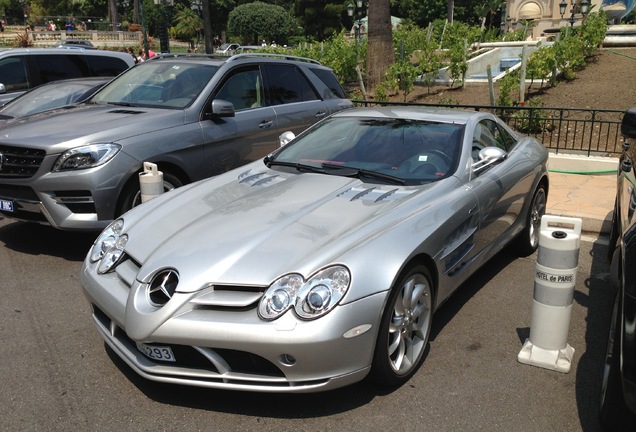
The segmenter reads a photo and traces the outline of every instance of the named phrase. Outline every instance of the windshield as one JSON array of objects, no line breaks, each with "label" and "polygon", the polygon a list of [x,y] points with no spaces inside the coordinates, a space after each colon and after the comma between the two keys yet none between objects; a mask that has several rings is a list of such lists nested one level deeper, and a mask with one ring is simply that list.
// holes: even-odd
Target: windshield
[{"label": "windshield", "polygon": [[90,103],[146,107],[156,107],[174,109],[181,109],[190,105],[203,90],[206,85],[218,69],[218,66],[202,64],[189,64],[150,60],[128,70],[91,98]]},{"label": "windshield", "polygon": [[314,170],[328,174],[354,176],[370,181],[397,183],[415,185],[435,181],[452,175],[456,169],[460,154],[464,125],[395,118],[333,117],[310,129],[268,159],[268,164],[273,167],[293,168],[304,171]]},{"label": "windshield", "polygon": [[71,81],[63,83],[57,83],[47,84],[36,88],[11,101],[0,110],[0,119],[17,118],[64,106],[83,101],[92,94],[108,80],[106,78],[102,81],[87,82],[77,81]]}]

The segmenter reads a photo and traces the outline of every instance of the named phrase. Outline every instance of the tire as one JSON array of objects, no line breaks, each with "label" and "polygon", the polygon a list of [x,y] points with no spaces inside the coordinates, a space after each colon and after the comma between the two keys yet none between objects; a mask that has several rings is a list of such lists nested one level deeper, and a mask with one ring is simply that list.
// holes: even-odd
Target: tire
[{"label": "tire", "polygon": [[609,431],[622,431],[633,427],[636,417],[627,407],[624,400],[620,367],[622,321],[620,316],[622,295],[622,290],[618,289],[617,293],[610,325],[605,361],[603,370],[601,394],[600,397],[600,420],[604,430]]},{"label": "tire", "polygon": [[540,230],[541,218],[545,213],[546,209],[547,199],[546,189],[544,184],[539,184],[535,191],[527,213],[525,219],[525,226],[523,230],[515,240],[515,248],[520,256],[528,256],[535,252],[538,247]]},{"label": "tire", "polygon": [[620,228],[618,224],[618,200],[616,200],[614,208],[612,215],[609,238],[608,249],[608,260],[611,261],[614,252],[617,246],[619,236]]},{"label": "tire", "polygon": [[[128,182],[121,193],[117,210],[117,216],[121,215],[141,203],[141,193],[138,179],[136,175],[128,181]],[[164,191],[168,191],[179,187],[183,185],[183,182],[176,176],[168,172],[163,172]]]},{"label": "tire", "polygon": [[374,381],[382,386],[395,387],[402,385],[415,373],[423,359],[431,329],[433,296],[430,272],[425,266],[416,266],[407,270],[391,290],[387,304],[382,317],[371,372],[371,376]]}]

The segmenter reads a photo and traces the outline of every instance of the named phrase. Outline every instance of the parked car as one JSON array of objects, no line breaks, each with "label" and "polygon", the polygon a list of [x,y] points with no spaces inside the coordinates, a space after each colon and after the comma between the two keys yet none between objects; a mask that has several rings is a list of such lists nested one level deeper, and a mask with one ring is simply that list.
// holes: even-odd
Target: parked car
[{"label": "parked car", "polygon": [[64,79],[87,77],[113,77],[134,65],[134,61],[130,55],[126,53],[102,50],[73,50],[61,48],[14,48],[10,49],[0,49],[0,106],[28,90],[48,82]]},{"label": "parked car", "polygon": [[92,49],[97,49],[90,40],[73,39],[69,39],[56,44],[52,47],[59,48],[71,48]]},{"label": "parked car", "polygon": [[636,107],[630,109],[624,114],[621,126],[621,131],[625,138],[619,166],[616,202],[614,210],[610,239],[612,284],[616,291],[614,307],[610,324],[606,358],[604,367],[601,397],[601,419],[604,427],[610,431],[633,430],[636,420],[636,334],[633,329],[636,318],[636,251],[636,176],[634,170],[634,161],[636,161]]},{"label": "parked car", "polygon": [[523,256],[532,253],[538,245],[538,230],[548,191],[547,150],[535,139],[517,134],[491,113],[406,107],[347,109],[317,124],[269,156],[219,176],[160,195],[118,218],[99,236],[82,265],[81,280],[98,331],[112,350],[140,375],[150,380],[215,388],[269,392],[314,392],[345,386],[370,375],[383,386],[403,385],[416,371],[427,348],[433,314],[466,279],[505,246],[512,243]]},{"label": "parked car", "polygon": [[82,78],[67,80],[53,81],[37,87],[25,93],[9,102],[0,108],[0,125],[6,122],[48,110],[64,107],[85,101],[105,84],[110,81],[111,77],[94,77],[90,78]]},{"label": "parked car", "polygon": [[218,54],[226,55],[230,55],[234,54],[236,50],[240,47],[240,44],[234,43],[224,43],[217,49],[214,51]]},{"label": "parked car", "polygon": [[0,213],[5,217],[48,224],[61,229],[92,230],[102,229],[116,217],[140,202],[139,177],[144,162],[156,163],[163,174],[165,188],[169,189],[221,173],[245,163],[262,157],[278,147],[278,134],[288,129],[299,132],[332,113],[352,106],[332,71],[316,61],[291,57],[245,55],[226,58],[201,55],[169,55],[156,57],[131,68],[109,83],[84,103],[62,111],[41,113],[30,117],[28,123],[13,122],[1,128],[0,149],[5,161],[0,168]]}]

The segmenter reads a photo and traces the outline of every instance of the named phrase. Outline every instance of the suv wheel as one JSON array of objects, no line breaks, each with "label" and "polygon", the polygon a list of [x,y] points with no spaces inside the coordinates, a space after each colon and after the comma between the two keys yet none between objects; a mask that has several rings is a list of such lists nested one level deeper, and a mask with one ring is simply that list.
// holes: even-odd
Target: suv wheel
[{"label": "suv wheel", "polygon": [[[128,182],[124,188],[120,197],[117,211],[117,215],[121,215],[141,203],[141,194],[139,182],[137,176],[133,176]],[[183,182],[176,176],[168,172],[163,172],[164,191],[168,191],[179,187],[183,185]]]}]

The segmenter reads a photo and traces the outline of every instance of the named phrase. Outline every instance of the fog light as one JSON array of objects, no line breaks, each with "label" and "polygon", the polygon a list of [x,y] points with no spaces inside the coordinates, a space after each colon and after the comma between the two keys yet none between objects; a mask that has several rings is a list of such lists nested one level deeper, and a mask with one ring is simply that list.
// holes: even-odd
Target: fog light
[{"label": "fog light", "polygon": [[287,354],[282,354],[280,357],[280,362],[284,365],[289,366],[293,366],[296,362],[296,360],[294,356]]}]

